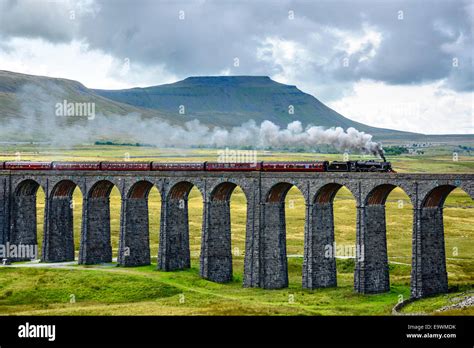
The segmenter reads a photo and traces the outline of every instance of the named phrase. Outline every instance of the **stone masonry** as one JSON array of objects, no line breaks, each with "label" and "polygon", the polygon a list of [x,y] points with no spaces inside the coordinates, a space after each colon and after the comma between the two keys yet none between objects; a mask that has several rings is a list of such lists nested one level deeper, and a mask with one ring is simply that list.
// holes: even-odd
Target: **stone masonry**
[{"label": "stone masonry", "polygon": [[386,238],[385,201],[389,193],[396,187],[401,187],[409,197],[413,206],[413,220],[411,294],[415,298],[446,292],[448,287],[443,222],[443,206],[445,198],[457,186],[474,198],[474,174],[331,173],[193,172],[158,172],[30,171],[15,171],[1,170],[0,175],[0,244],[37,245],[36,192],[40,186],[46,195],[42,259],[43,263],[74,260],[73,212],[72,193],[77,188],[83,193],[82,227],[78,260],[79,264],[93,264],[113,261],[110,237],[110,191],[115,185],[122,195],[121,221],[118,263],[122,266],[150,265],[148,193],[153,186],[160,192],[162,205],[159,236],[158,269],[164,271],[190,268],[188,194],[194,186],[201,192],[203,199],[203,220],[200,265],[200,276],[211,281],[224,283],[232,280],[232,260],[230,198],[235,187],[239,186],[243,190],[247,200],[247,218],[243,286],[271,289],[288,287],[288,269],[286,247],[285,197],[290,187],[297,186],[305,200],[305,229],[302,286],[307,289],[337,286],[336,262],[332,248],[334,241],[333,198],[342,185],[352,191],[357,207],[354,286],[356,292],[365,294],[385,292],[390,288]]}]

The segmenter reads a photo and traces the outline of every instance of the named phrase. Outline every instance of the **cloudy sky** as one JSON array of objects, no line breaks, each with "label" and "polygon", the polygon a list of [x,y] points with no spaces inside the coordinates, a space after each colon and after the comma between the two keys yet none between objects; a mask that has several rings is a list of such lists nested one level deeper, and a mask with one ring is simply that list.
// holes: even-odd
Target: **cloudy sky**
[{"label": "cloudy sky", "polygon": [[254,1],[154,0],[28,0],[0,0],[0,69],[78,80],[88,87],[116,89],[170,83],[190,76],[209,75],[267,75],[277,81],[298,86],[302,90],[313,95],[347,117],[375,126],[427,133],[474,133],[473,97],[474,81],[473,48],[474,1],[425,0],[311,1],[258,0]]}]

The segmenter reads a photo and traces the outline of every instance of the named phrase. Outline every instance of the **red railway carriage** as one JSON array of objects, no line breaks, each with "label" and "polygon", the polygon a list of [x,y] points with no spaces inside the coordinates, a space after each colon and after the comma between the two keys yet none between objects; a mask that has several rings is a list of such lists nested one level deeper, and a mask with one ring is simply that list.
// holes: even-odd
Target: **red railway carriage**
[{"label": "red railway carriage", "polygon": [[260,171],[262,167],[262,162],[235,163],[210,162],[206,162],[206,170],[209,171]]},{"label": "red railway carriage", "polygon": [[55,170],[100,170],[100,162],[53,162],[52,165],[52,169]]},{"label": "red railway carriage", "polygon": [[203,162],[181,162],[172,163],[156,162],[152,162],[151,170],[158,171],[204,171],[205,169],[205,163]]},{"label": "red railway carriage", "polygon": [[5,168],[5,162],[0,162],[0,170]]},{"label": "red railway carriage", "polygon": [[5,162],[5,169],[14,170],[47,170],[51,169],[52,162],[43,162],[23,161],[19,161],[17,162]]},{"label": "red railway carriage", "polygon": [[100,162],[100,166],[101,170],[114,171],[147,171],[151,170],[151,162]]},{"label": "red railway carriage", "polygon": [[328,161],[320,161],[318,162],[262,162],[262,171],[269,171],[290,172],[323,172],[327,171],[327,167]]}]

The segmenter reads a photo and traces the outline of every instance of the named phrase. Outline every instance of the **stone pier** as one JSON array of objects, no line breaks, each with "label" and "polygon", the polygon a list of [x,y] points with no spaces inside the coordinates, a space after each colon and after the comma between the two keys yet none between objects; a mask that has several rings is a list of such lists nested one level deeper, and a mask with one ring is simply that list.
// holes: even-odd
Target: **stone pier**
[{"label": "stone pier", "polygon": [[[401,188],[408,196],[413,209],[411,296],[417,298],[447,292],[448,284],[443,219],[443,205],[448,194],[455,188],[462,188],[470,197],[474,197],[474,174],[345,173],[227,172],[190,171],[186,172],[134,171],[128,172],[31,170],[19,171],[0,170],[0,245],[31,246],[38,245],[37,224],[37,192],[40,186],[45,193],[44,232],[41,260],[47,262],[74,261],[73,215],[72,194],[77,187],[83,194],[82,225],[78,264],[98,264],[112,261],[110,230],[110,192],[114,186],[120,190],[122,202],[118,262],[121,266],[150,265],[148,193],[152,187],[157,187],[161,195],[161,213],[157,270],[168,271],[190,268],[188,201],[189,191],[195,186],[201,193],[203,200],[203,220],[201,238],[200,275],[207,280],[223,283],[233,280],[230,196],[237,186],[242,189],[247,200],[247,214],[243,277],[243,286],[270,289],[280,289],[288,286],[288,266],[286,246],[285,196],[292,187],[297,187],[303,195],[305,215],[302,287],[309,290],[337,286],[337,276],[334,243],[334,224],[333,199],[338,190],[344,186],[352,192],[357,208],[354,290],[359,293],[368,294],[386,292],[390,290],[386,229],[385,203],[388,195],[395,188]],[[31,257],[3,255],[12,261],[25,260]]]}]

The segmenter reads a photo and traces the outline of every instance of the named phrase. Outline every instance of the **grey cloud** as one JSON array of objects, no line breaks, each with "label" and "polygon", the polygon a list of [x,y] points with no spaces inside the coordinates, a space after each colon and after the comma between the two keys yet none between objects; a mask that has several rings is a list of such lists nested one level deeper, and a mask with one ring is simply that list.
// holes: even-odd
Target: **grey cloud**
[{"label": "grey cloud", "polygon": [[[93,15],[86,11],[72,26],[62,18],[57,20],[58,12],[65,10],[57,4],[32,7],[22,15],[18,9],[25,7],[23,2],[8,2],[3,12],[7,22],[0,25],[0,34],[12,36],[41,36],[49,40],[86,39],[91,48],[100,49],[121,59],[129,58],[132,64],[143,66],[163,65],[169,73],[183,78],[192,75],[215,75],[225,70],[232,74],[241,75],[245,74],[276,75],[283,72],[286,67],[276,62],[258,59],[256,53],[266,38],[274,37],[295,42],[303,47],[313,59],[296,68],[290,83],[305,86],[316,85],[315,89],[327,100],[346,93],[352,82],[365,78],[393,84],[410,84],[445,79],[448,87],[461,91],[473,89],[472,49],[473,45],[472,18],[472,7],[469,2],[432,0],[415,2],[402,0],[385,2],[377,1],[255,1],[154,1],[96,0]],[[336,29],[356,35],[362,33],[365,24],[382,34],[382,41],[374,57],[359,62],[360,58],[375,48],[370,43],[350,55],[338,48],[341,38],[329,29]],[[459,59],[460,65],[454,69],[452,62],[455,56]],[[35,13],[47,21],[30,20]],[[351,64],[345,68],[341,62],[346,56]],[[234,57],[239,57],[240,67],[233,67]],[[294,10],[295,20],[289,20],[287,13]],[[185,20],[178,20],[179,10],[184,11]],[[399,10],[403,11],[404,20],[397,19]],[[55,10],[48,14],[50,7]]]},{"label": "grey cloud", "polygon": [[25,1],[9,0],[4,1],[0,1],[0,35],[5,38],[14,37],[41,38],[53,42],[67,42],[74,38],[74,34],[77,24],[71,17],[71,11],[77,9],[66,1],[53,1],[45,2],[30,0]]},{"label": "grey cloud", "polygon": [[349,150],[383,157],[383,150],[380,144],[372,141],[372,135],[358,131],[350,126],[346,131],[340,127],[325,129],[311,125],[304,128],[300,121],[293,121],[283,128],[267,120],[258,125],[252,120],[237,127],[226,129],[219,127],[210,128],[195,119],[187,122],[180,126],[156,119],[143,119],[139,114],[117,115],[106,116],[102,114],[92,117],[83,117],[91,115],[67,115],[74,120],[69,121],[63,112],[57,114],[57,102],[61,104],[68,94],[66,90],[56,85],[48,84],[41,86],[27,84],[22,87],[17,96],[21,111],[21,118],[15,118],[3,123],[0,129],[0,138],[7,140],[28,140],[47,141],[54,145],[70,146],[86,143],[92,143],[100,139],[119,141],[138,142],[160,146],[188,147],[197,145],[217,147],[232,146],[252,146],[256,148],[295,146],[311,149],[320,144],[329,144],[342,151]]}]

